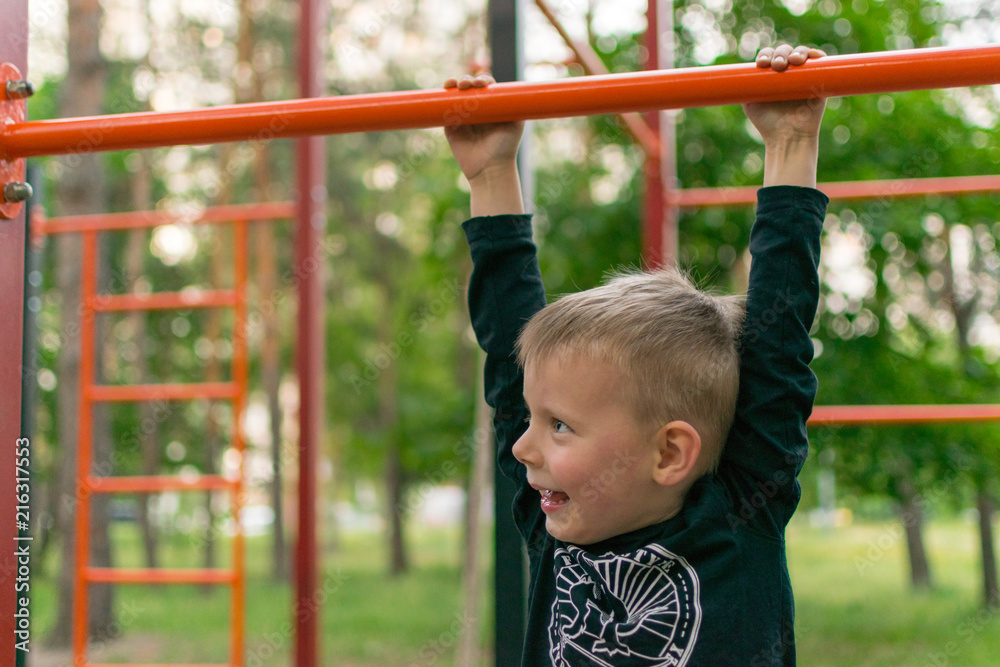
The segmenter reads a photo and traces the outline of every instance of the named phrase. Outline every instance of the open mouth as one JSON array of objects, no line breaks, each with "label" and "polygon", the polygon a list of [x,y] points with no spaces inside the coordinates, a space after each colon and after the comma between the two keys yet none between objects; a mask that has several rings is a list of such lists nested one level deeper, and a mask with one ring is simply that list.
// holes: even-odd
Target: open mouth
[{"label": "open mouth", "polygon": [[566,493],[547,489],[540,490],[541,498],[541,504],[543,511],[549,512],[557,510],[567,504],[570,499]]}]

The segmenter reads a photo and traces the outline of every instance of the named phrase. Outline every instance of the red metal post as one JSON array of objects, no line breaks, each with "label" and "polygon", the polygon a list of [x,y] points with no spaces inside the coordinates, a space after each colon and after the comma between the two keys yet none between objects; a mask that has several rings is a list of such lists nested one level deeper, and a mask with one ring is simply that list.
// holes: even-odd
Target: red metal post
[{"label": "red metal post", "polygon": [[[150,112],[16,123],[0,128],[0,154],[8,158],[274,138],[435,127],[450,125],[562,117],[798,99],[805,95],[838,96],[995,84],[1000,82],[1000,45],[983,47],[916,49],[825,57],[781,73],[761,69],[750,63],[580,77],[543,82],[511,82],[466,91],[435,89],[224,106],[170,113]],[[302,75],[317,71],[300,68]]]},{"label": "red metal post", "polygon": [[80,356],[78,386],[78,423],[77,470],[74,502],[75,528],[73,618],[73,656],[82,663],[86,662],[87,647],[89,631],[88,584],[86,573],[89,568],[90,546],[90,491],[85,482],[91,475],[93,453],[92,448],[92,390],[95,377],[94,342],[95,313],[90,306],[97,291],[97,231],[88,231],[83,233],[81,264],[81,309],[79,326]]},{"label": "red metal post", "polygon": [[[296,584],[294,610],[296,625],[295,664],[299,667],[317,667],[319,663],[319,617],[317,560],[316,511],[318,449],[322,440],[325,360],[323,282],[325,256],[321,244],[325,228],[325,147],[322,137],[309,137],[300,140],[297,145],[298,211],[296,233],[296,271],[299,299],[297,353],[297,367],[299,382],[299,510],[295,565]],[[300,91],[303,98],[316,97],[322,93],[322,49],[318,34],[323,25],[321,3],[316,0],[300,0],[299,48]]]},{"label": "red metal post", "polygon": [[[661,255],[663,263],[676,264],[678,260],[679,246],[679,209],[670,202],[670,194],[678,187],[676,145],[676,121],[674,115],[662,109],[659,113],[660,155],[660,177],[662,185],[663,205],[661,244]],[[660,69],[675,67],[674,30],[674,0],[655,0],[658,4],[658,46],[657,59]]]},{"label": "red metal post", "polygon": [[233,501],[233,515],[236,519],[235,533],[233,537],[233,574],[231,604],[231,663],[233,667],[244,667],[245,605],[245,547],[241,516],[245,494],[243,484],[246,473],[246,449],[242,429],[248,394],[247,288],[248,266],[248,221],[238,220],[233,223],[234,269],[234,289],[236,296],[234,319],[232,380],[238,390],[235,398],[231,440],[233,448],[239,453],[239,460],[237,476],[238,483],[231,494]]},{"label": "red metal post", "polygon": [[[671,200],[671,194],[676,187],[676,148],[675,125],[672,118],[660,109],[649,113],[647,120],[657,138],[658,150],[653,154],[648,154],[644,165],[646,181],[643,234],[643,262],[650,268],[676,263],[678,246],[678,210]],[[673,33],[673,2],[669,0],[648,0],[646,46],[648,52],[647,68],[661,71],[672,69],[674,64]]]},{"label": "red metal post", "polygon": [[[19,564],[15,549],[24,546],[31,552],[31,541],[19,541],[16,523],[16,483],[14,451],[20,437],[22,372],[22,354],[25,224],[23,206],[20,214],[10,220],[0,220],[0,283],[3,287],[0,299],[0,338],[4,343],[0,348],[0,449],[4,454],[0,459],[0,542],[8,546],[0,550],[0,633],[9,639],[0,643],[0,664],[15,665],[15,643],[10,638],[15,638],[17,602],[16,582]],[[11,62],[23,73],[27,74],[28,0],[0,0],[0,16],[4,17],[5,39],[0,40],[0,61]],[[22,651],[20,661],[26,656]],[[37,464],[37,456],[31,462]]]},{"label": "red metal post", "polygon": [[[651,268],[660,267],[663,263],[662,251],[663,211],[665,199],[660,176],[660,158],[658,150],[655,154],[648,152],[643,164],[645,185],[642,222],[642,256],[644,265]],[[656,0],[648,0],[647,11],[647,29],[645,37],[645,46],[647,50],[647,69],[654,69],[658,50],[658,16]],[[660,140],[659,110],[647,113],[647,122],[654,134],[657,144]]]}]

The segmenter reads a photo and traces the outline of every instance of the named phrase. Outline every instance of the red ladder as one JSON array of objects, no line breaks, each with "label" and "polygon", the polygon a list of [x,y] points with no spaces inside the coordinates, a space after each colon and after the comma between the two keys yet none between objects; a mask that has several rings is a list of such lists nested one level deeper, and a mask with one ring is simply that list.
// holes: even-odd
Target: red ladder
[{"label": "red ladder", "polygon": [[[87,661],[89,584],[99,583],[204,584],[231,586],[231,624],[230,667],[243,667],[245,580],[244,542],[239,517],[243,499],[245,443],[240,429],[248,392],[248,363],[245,330],[247,318],[247,230],[249,221],[274,221],[294,216],[294,207],[290,202],[209,208],[193,224],[233,224],[234,288],[227,290],[201,290],[117,295],[99,294],[97,286],[97,234],[101,231],[155,227],[175,221],[162,212],[142,212],[43,219],[37,223],[36,234],[81,233],[83,237],[81,280],[80,365],[76,491],[73,633],[73,664],[79,667],[112,667]],[[231,569],[101,568],[90,566],[90,496],[95,493],[121,494],[200,490],[229,490],[235,526]],[[231,434],[232,447],[239,453],[239,469],[235,480],[219,475],[201,475],[195,478],[174,475],[118,477],[93,475],[92,410],[95,403],[161,400],[197,400],[201,399],[230,400],[234,406]],[[229,307],[235,310],[231,382],[219,382],[125,385],[96,385],[94,334],[96,315],[106,312],[202,308]]]}]

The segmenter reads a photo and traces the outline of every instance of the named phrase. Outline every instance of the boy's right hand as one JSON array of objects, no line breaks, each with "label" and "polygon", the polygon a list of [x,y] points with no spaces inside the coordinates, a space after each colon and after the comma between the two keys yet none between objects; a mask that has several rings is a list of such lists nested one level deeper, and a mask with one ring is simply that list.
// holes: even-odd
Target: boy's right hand
[{"label": "boy's right hand", "polygon": [[[445,127],[445,133],[454,155],[467,179],[471,182],[485,172],[497,166],[506,166],[516,161],[517,153],[524,125],[521,121],[517,123],[496,123],[450,126]],[[448,78],[444,84],[445,89],[468,90],[474,88],[484,88],[494,83],[494,78],[486,73],[473,76],[464,76],[460,78]]]},{"label": "boy's right hand", "polygon": [[[472,216],[523,213],[519,179],[517,172],[517,153],[524,127],[524,122],[507,122],[450,126],[445,126],[445,133],[454,156],[471,187]],[[484,88],[496,82],[488,73],[447,79],[444,84],[445,89],[468,90],[472,88]]]}]

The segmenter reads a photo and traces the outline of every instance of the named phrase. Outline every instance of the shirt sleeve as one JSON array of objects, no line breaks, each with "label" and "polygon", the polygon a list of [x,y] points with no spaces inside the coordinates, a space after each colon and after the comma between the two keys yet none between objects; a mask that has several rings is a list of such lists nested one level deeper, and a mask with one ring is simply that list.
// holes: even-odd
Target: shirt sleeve
[{"label": "shirt sleeve", "polygon": [[514,509],[515,521],[527,541],[541,513],[537,498],[530,498],[525,467],[513,457],[512,446],[527,428],[528,411],[523,396],[523,372],[514,358],[516,340],[524,324],[547,303],[538,263],[536,245],[532,242],[531,215],[500,215],[473,218],[463,224],[473,260],[473,271],[469,283],[468,300],[471,320],[478,342],[486,353],[484,377],[486,401],[494,410],[494,425],[498,450],[498,464],[502,472],[517,484]]},{"label": "shirt sleeve", "polygon": [[733,427],[724,450],[720,468],[729,465],[736,473],[731,478],[736,523],[749,523],[770,533],[782,533],[798,502],[802,491],[796,478],[808,454],[806,423],[811,413],[817,387],[816,378],[809,366],[814,350],[809,334],[816,312],[819,292],[818,269],[821,231],[829,198],[816,189],[791,186],[763,187],[758,193],[757,217],[750,238],[751,264],[746,315],[741,342],[740,386]]}]

